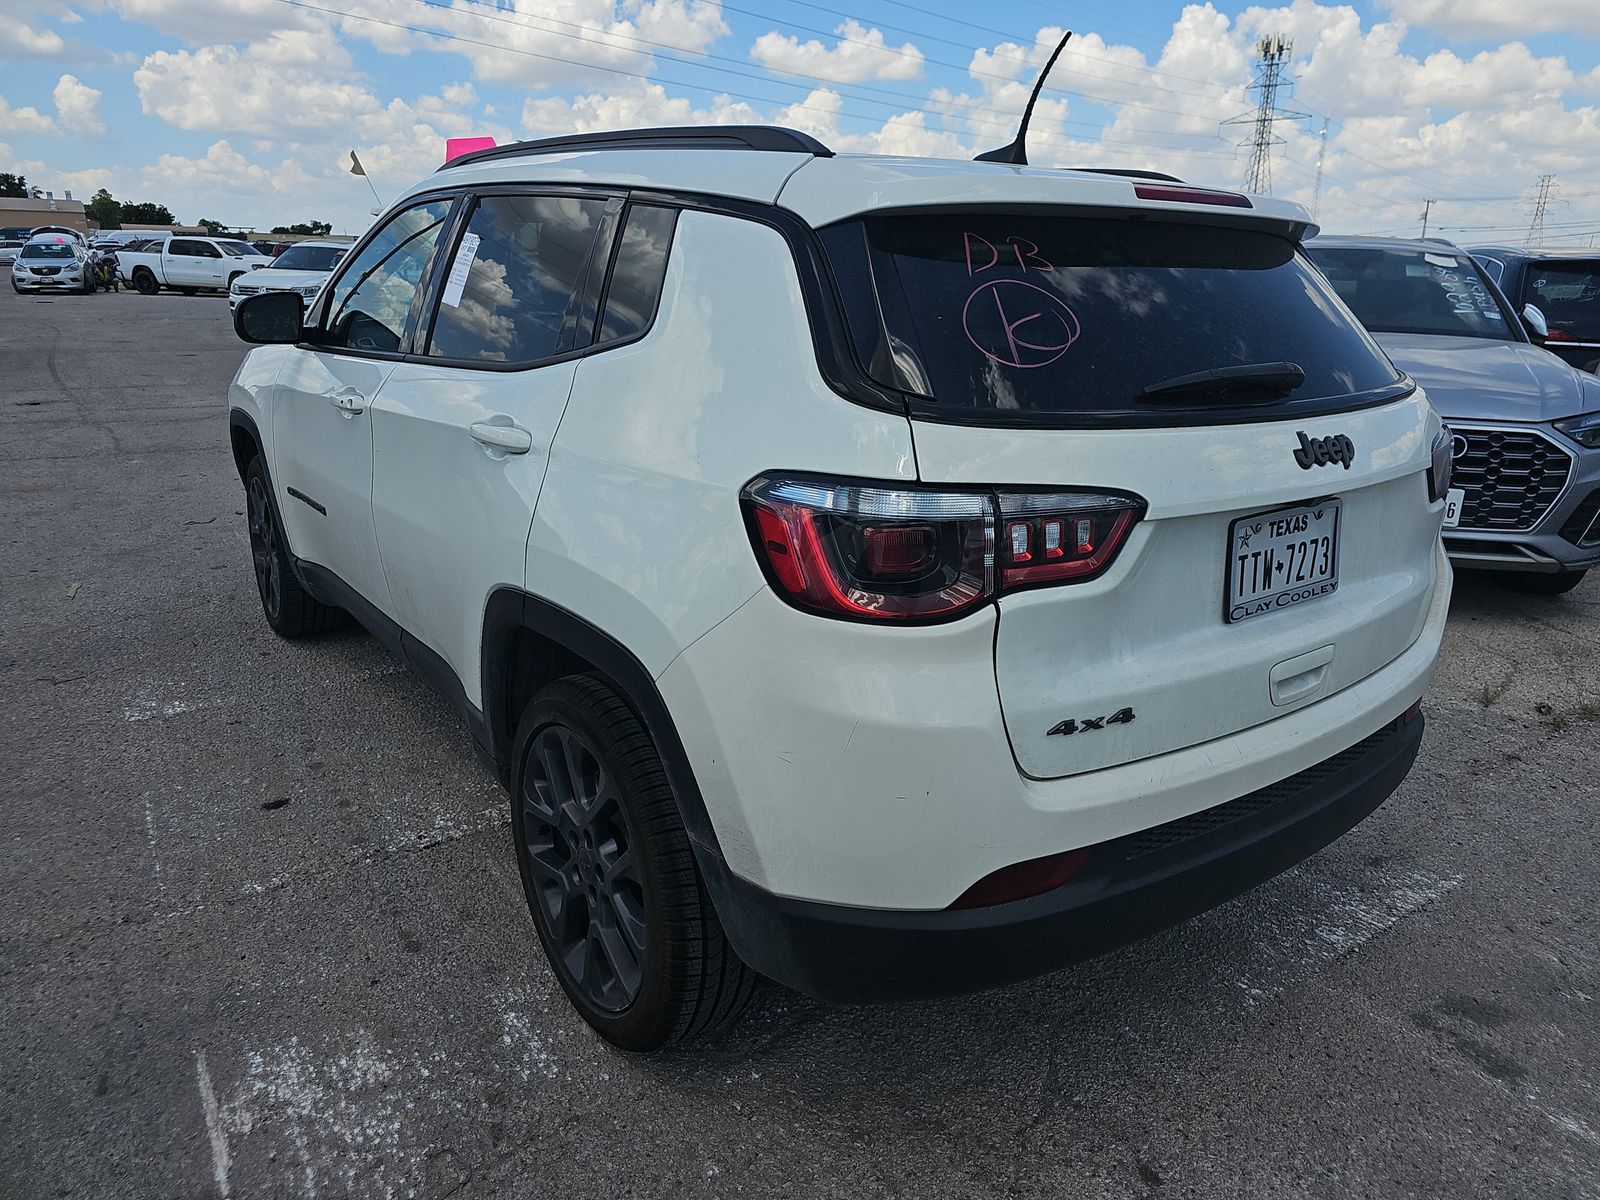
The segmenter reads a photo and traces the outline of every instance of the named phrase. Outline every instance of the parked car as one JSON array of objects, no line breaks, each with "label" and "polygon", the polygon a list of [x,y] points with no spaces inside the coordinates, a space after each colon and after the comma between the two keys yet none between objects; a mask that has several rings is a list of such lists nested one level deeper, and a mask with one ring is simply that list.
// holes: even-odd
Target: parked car
[{"label": "parked car", "polygon": [[172,237],[153,247],[119,251],[121,278],[142,294],[153,295],[165,287],[188,295],[200,290],[229,290],[236,278],[269,265],[272,261],[245,244],[234,240],[200,237]]},{"label": "parked car", "polygon": [[1397,371],[1298,250],[1310,217],[1297,205],[1154,179],[965,162],[841,155],[793,130],[735,126],[580,135],[460,156],[397,200],[340,264],[315,301],[271,291],[239,304],[234,327],[255,344],[230,387],[231,432],[265,621],[284,638],[316,634],[352,614],[460,707],[483,759],[511,792],[514,841],[533,921],[556,977],[581,1015],[617,1046],[647,1050],[730,1020],[761,974],[826,1000],[878,1000],[956,992],[1036,975],[1176,922],[1256,885],[1335,838],[1378,806],[1411,767],[1452,584],[1440,541],[1451,445],[1421,389]]},{"label": "parked car", "polygon": [[87,239],[83,232],[70,227],[57,225],[45,225],[31,229],[29,235],[30,239],[50,235],[64,236],[87,245]]},{"label": "parked car", "polygon": [[1398,366],[1423,385],[1453,432],[1454,482],[1444,530],[1444,547],[1459,566],[1501,571],[1501,581],[1521,591],[1560,595],[1578,585],[1587,569],[1600,564],[1600,381],[1538,347],[1545,317],[1536,307],[1519,314],[1469,254],[1447,243],[1384,238],[1319,237],[1308,246],[1309,255]]},{"label": "parked car", "polygon": [[94,244],[112,244],[119,252],[124,249],[132,248],[137,244],[164,241],[171,237],[169,233],[157,231],[125,230],[110,230],[96,233],[92,239]]},{"label": "parked car", "polygon": [[85,243],[80,239],[53,232],[33,236],[23,246],[11,264],[11,284],[16,293],[77,291],[92,292],[94,286],[89,267],[89,255]]},{"label": "parked car", "polygon": [[324,241],[303,241],[288,248],[264,269],[236,278],[230,287],[229,298],[230,307],[235,307],[243,298],[265,291],[295,291],[309,301],[314,298],[330,273],[351,247],[349,243]]},{"label": "parked car", "polygon": [[14,262],[19,252],[25,244],[26,239],[0,238],[0,263],[8,264]]},{"label": "parked car", "polygon": [[254,240],[250,244],[260,252],[270,257],[275,258],[287,249],[294,243],[278,242],[267,240]]},{"label": "parked car", "polygon": [[1591,373],[1600,372],[1600,250],[1593,248],[1537,248],[1481,246],[1468,249],[1515,307],[1532,304],[1540,309],[1548,325],[1544,347],[1574,366]]}]

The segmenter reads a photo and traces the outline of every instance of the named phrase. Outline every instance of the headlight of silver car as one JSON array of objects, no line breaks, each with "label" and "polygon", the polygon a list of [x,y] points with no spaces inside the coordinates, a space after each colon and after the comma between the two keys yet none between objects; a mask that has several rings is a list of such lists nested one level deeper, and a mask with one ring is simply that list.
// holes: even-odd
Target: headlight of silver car
[{"label": "headlight of silver car", "polygon": [[1600,448],[1600,410],[1554,422],[1554,427],[1580,445],[1589,448]]}]

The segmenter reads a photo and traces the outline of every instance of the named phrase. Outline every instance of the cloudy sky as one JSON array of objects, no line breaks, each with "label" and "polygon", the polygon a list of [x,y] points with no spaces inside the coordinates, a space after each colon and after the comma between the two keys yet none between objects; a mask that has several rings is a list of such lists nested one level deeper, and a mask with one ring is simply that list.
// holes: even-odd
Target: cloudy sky
[{"label": "cloudy sky", "polygon": [[[491,135],[502,140],[635,125],[743,121],[776,122],[811,131],[838,150],[965,156],[1009,141],[1033,77],[1064,27],[1076,34],[1036,112],[1030,144],[1037,164],[1160,168],[1200,183],[1239,186],[1249,154],[1235,145],[1249,130],[1221,123],[1250,110],[1253,45],[1265,32],[1292,36],[1294,90],[1279,105],[1308,115],[1279,127],[1285,142],[1273,159],[1273,192],[1316,206],[1327,229],[1415,234],[1425,199],[1433,198],[1432,228],[1464,241],[1523,238],[1538,176],[1555,176],[1547,241],[1600,237],[1600,0],[1518,5],[1498,0],[1374,0],[1258,6],[1223,0],[1184,5],[1168,0],[990,0],[982,6],[950,0],[249,0],[7,0],[0,28],[0,169],[82,199],[104,185],[120,199],[161,201],[186,222],[204,217],[261,227],[319,218],[354,233],[368,223],[373,195],[344,169],[355,147],[385,200],[435,168],[448,136]],[[1327,127],[1320,197],[1316,160]]]}]

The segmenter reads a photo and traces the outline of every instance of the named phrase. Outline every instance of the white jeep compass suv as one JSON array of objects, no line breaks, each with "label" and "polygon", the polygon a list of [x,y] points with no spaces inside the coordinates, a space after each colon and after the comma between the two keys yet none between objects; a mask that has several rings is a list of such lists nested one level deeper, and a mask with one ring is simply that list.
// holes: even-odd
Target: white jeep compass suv
[{"label": "white jeep compass suv", "polygon": [[516,852],[534,922],[556,977],[584,1018],[619,1047],[651,1049],[727,1021],[762,974],[821,998],[856,1001],[953,993],[1045,972],[1185,918],[1268,879],[1350,828],[1389,796],[1413,763],[1452,581],[1439,541],[1450,454],[1427,398],[1387,360],[1301,253],[1309,218],[1294,204],[1190,187],[1168,177],[835,154],[809,136],[773,127],[723,127],[598,134],[503,146],[455,160],[392,205],[305,311],[297,293],[266,293],[239,304],[235,328],[257,344],[230,387],[231,430],[266,620],[286,638],[320,632],[351,613],[461,709],[484,761],[511,792]]}]

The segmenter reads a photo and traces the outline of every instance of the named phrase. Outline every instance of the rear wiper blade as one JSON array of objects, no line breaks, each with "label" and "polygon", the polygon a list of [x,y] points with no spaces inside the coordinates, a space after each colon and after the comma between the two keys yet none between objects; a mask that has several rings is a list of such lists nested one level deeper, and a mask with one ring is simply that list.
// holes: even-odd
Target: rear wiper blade
[{"label": "rear wiper blade", "polygon": [[1192,397],[1197,393],[1226,393],[1230,400],[1245,403],[1266,403],[1274,401],[1303,385],[1306,379],[1305,371],[1297,364],[1282,361],[1221,367],[1180,376],[1150,385],[1140,393],[1140,402],[1163,403]]}]

